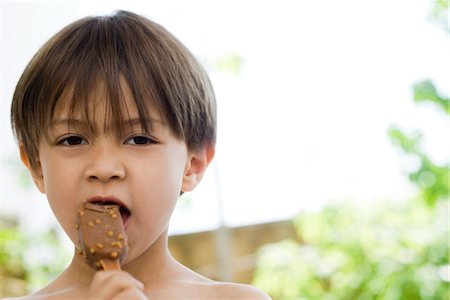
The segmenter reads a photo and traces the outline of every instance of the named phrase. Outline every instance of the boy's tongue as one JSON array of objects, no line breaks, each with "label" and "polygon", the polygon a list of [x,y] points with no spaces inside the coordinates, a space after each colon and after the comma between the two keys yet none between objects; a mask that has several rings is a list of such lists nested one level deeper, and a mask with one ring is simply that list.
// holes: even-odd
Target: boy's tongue
[{"label": "boy's tongue", "polygon": [[128,251],[127,236],[124,229],[122,217],[120,211],[120,206],[115,204],[105,204],[83,203],[79,209],[77,221],[77,225],[79,241],[80,246],[87,263],[93,268],[97,270],[102,269],[119,269],[126,256]]}]

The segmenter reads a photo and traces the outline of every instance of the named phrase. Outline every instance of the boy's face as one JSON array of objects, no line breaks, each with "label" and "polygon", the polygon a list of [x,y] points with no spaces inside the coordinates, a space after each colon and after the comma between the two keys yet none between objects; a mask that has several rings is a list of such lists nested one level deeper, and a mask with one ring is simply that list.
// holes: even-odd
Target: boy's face
[{"label": "boy's face", "polygon": [[42,140],[39,146],[39,169],[32,171],[34,179],[40,191],[46,194],[54,214],[73,242],[77,245],[78,238],[75,226],[78,208],[81,203],[98,200],[119,202],[129,210],[130,216],[126,218],[125,225],[128,236],[130,249],[127,260],[133,259],[150,246],[166,229],[172,212],[181,191],[190,191],[197,185],[213,155],[213,148],[193,153],[187,149],[185,142],[176,138],[158,115],[150,113],[153,123],[151,134],[143,133],[139,120],[138,112],[128,89],[124,88],[125,103],[127,108],[125,120],[131,120],[131,125],[127,122],[123,124],[123,134],[115,132],[105,118],[107,111],[105,98],[98,93],[91,112],[95,114],[96,129],[95,134],[89,130],[87,123],[75,113],[73,126],[69,126],[67,110],[63,100],[56,110],[50,130],[50,141]]}]

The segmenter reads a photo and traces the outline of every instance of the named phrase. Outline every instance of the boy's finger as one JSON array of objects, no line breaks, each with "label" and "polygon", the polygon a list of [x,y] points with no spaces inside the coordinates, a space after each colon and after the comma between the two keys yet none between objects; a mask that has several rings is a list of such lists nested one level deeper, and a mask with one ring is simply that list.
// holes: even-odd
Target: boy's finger
[{"label": "boy's finger", "polygon": [[110,299],[124,290],[131,288],[142,291],[144,288],[143,284],[137,280],[128,273],[124,271],[101,271],[96,273],[90,287],[89,294],[100,299]]},{"label": "boy's finger", "polygon": [[125,300],[123,299],[130,300],[148,300],[147,296],[146,296],[142,290],[131,287],[130,288],[123,290],[112,298],[110,299],[115,300]]}]

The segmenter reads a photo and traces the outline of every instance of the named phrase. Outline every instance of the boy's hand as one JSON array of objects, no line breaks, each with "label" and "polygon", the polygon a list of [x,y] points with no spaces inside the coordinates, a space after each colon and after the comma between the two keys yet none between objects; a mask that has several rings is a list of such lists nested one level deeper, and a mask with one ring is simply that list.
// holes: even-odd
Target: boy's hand
[{"label": "boy's hand", "polygon": [[95,275],[89,289],[88,300],[100,300],[104,299],[113,300],[125,299],[130,300],[149,300],[144,293],[144,285],[128,273],[124,271],[98,271]]}]

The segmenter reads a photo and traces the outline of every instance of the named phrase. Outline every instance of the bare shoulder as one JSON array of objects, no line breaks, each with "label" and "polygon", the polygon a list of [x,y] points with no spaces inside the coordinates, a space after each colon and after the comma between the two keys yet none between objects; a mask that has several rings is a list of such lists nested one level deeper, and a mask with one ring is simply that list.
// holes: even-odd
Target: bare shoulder
[{"label": "bare shoulder", "polygon": [[264,300],[271,299],[268,295],[259,289],[250,285],[237,283],[216,281],[199,274],[180,264],[179,263],[177,272],[164,282],[164,286],[159,285],[159,291],[151,290],[148,291],[149,298],[174,299],[185,299],[208,300],[213,299],[228,300],[226,299],[235,300]]},{"label": "bare shoulder", "polygon": [[65,299],[69,300],[76,299],[80,299],[80,295],[74,295],[72,289],[67,289],[58,291],[54,291],[50,290],[46,287],[42,289],[35,292],[31,294],[27,295],[17,298],[1,298],[0,300],[56,300]]},{"label": "bare shoulder", "polygon": [[27,295],[15,298],[0,298],[0,300],[31,300],[42,299],[44,298],[36,297],[35,295],[29,294],[31,295]]},{"label": "bare shoulder", "polygon": [[259,300],[272,299],[268,295],[261,290],[253,286],[244,284],[230,283],[218,283],[216,287],[219,293],[219,297],[224,299],[228,298],[232,299],[253,300]]},{"label": "bare shoulder", "polygon": [[[215,299],[226,300],[228,299],[233,300],[237,299],[242,300],[264,300],[271,299],[266,293],[255,287],[250,285],[227,282],[220,282],[204,278],[191,280],[176,280],[167,283],[167,287],[160,290],[160,293],[152,295],[155,296],[160,296],[161,299],[194,299],[198,300],[203,299]],[[147,296],[152,296],[150,292]]]},{"label": "bare shoulder", "polygon": [[32,293],[34,294],[29,294],[21,296],[15,297],[0,298],[0,300],[31,300],[44,299],[35,295],[37,293]]}]

